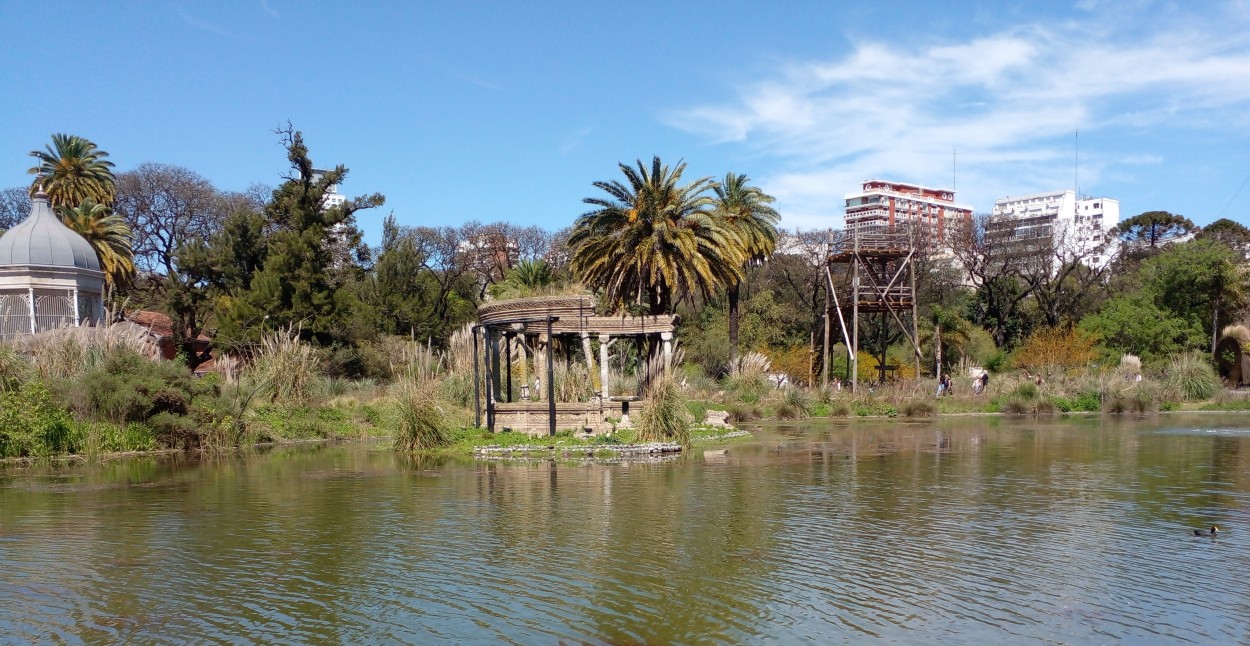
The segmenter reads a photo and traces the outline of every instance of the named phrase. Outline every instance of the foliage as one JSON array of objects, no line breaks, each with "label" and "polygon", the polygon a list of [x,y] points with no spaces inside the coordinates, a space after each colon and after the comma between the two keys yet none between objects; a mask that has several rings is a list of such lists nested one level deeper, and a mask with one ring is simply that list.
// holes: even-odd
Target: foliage
[{"label": "foliage", "polygon": [[[300,132],[281,130],[293,173],[273,193],[272,199],[266,204],[264,218],[268,227],[264,257],[246,288],[218,301],[221,330],[236,343],[255,341],[267,330],[296,324],[302,336],[324,346],[339,341],[353,341],[372,332],[361,328],[366,319],[357,291],[348,287],[361,269],[355,263],[368,256],[353,218],[356,211],[381,206],[385,200],[380,193],[348,200],[339,205],[327,206],[325,200],[330,188],[342,182],[348,171],[343,165],[327,171],[315,170]],[[351,253],[336,253],[336,249],[346,247]]]},{"label": "foliage", "polygon": [[52,207],[75,206],[89,199],[99,203],[108,204],[112,202],[115,190],[114,185],[113,164],[105,159],[109,153],[97,148],[93,142],[81,137],[59,133],[52,135],[52,143],[43,151],[31,151],[30,155],[38,161],[37,165],[29,169],[28,173],[36,176],[31,185],[30,192],[32,196],[41,189],[46,193]]},{"label": "foliage", "polygon": [[1112,357],[1125,353],[1134,354],[1149,362],[1202,343],[1202,331],[1191,323],[1157,306],[1148,295],[1139,292],[1114,297],[1106,302],[1100,311],[1083,319],[1078,327],[1089,335],[1098,337],[1106,354]]},{"label": "foliage", "polygon": [[627,181],[597,181],[593,185],[607,193],[608,197],[591,197],[583,200],[595,209],[579,217],[568,240],[572,253],[571,271],[583,284],[602,291],[604,301],[610,305],[646,307],[651,314],[669,313],[680,299],[697,295],[708,299],[717,288],[739,281],[747,255],[737,230],[728,227],[712,212],[713,201],[704,194],[712,185],[711,178],[700,178],[688,184],[680,184],[686,165],[682,163],[671,169],[656,156],[649,168],[639,160],[636,167],[618,164]]},{"label": "foliage", "polygon": [[[762,262],[774,253],[778,237],[777,226],[781,215],[771,206],[776,199],[750,184],[747,176],[730,172],[726,174],[723,182],[712,185],[715,196],[714,211],[721,224],[735,232],[746,262]],[[742,278],[738,277],[727,285],[728,311],[728,336],[731,350],[737,351],[739,338],[739,303]]]},{"label": "foliage", "polygon": [[802,388],[791,386],[783,389],[781,400],[776,409],[775,416],[779,419],[802,419],[810,416],[813,404],[810,395]]},{"label": "foliage", "polygon": [[684,396],[676,379],[671,373],[666,372],[651,381],[643,401],[643,406],[637,418],[638,439],[642,442],[674,441],[684,445],[689,445],[691,420],[690,415],[685,406]]},{"label": "foliage", "polygon": [[247,377],[256,383],[259,389],[271,402],[306,403],[310,401],[315,392],[314,388],[320,374],[320,363],[317,350],[309,344],[301,340],[297,329],[292,327],[269,333],[261,339],[254,352],[251,366],[246,372]]},{"label": "foliage", "polygon": [[89,197],[76,206],[62,206],[57,211],[66,226],[86,239],[95,252],[107,280],[115,284],[127,282],[134,273],[135,269],[132,247],[132,237],[130,228],[122,217],[111,212],[106,204],[93,202]]},{"label": "foliage", "polygon": [[448,446],[452,440],[452,425],[446,413],[438,401],[434,382],[428,381],[417,383],[409,382],[402,385],[398,397],[399,423],[393,440],[395,448],[402,451],[418,451],[429,450]]},{"label": "foliage", "polygon": [[1140,253],[1152,251],[1197,230],[1193,222],[1183,216],[1163,211],[1148,211],[1121,221],[1115,229],[1115,233],[1125,245],[1130,252]]},{"label": "foliage", "polygon": [[1013,355],[1013,362],[1018,366],[1035,373],[1039,372],[1048,375],[1088,365],[1096,356],[1094,336],[1075,328],[1043,328],[1034,333]]},{"label": "foliage", "polygon": [[930,417],[937,414],[937,408],[935,404],[927,399],[914,399],[904,403],[901,409],[903,416],[911,418],[922,417]]},{"label": "foliage", "polygon": [[56,401],[48,390],[38,382],[26,382],[19,389],[0,394],[0,457],[37,457],[76,452],[81,449],[83,439],[80,433],[75,432],[76,428],[68,411]]},{"label": "foliage", "polygon": [[1220,388],[1219,378],[1209,361],[1202,355],[1190,352],[1173,357],[1166,370],[1164,382],[1169,389],[1187,401],[1193,401],[1210,399]]}]

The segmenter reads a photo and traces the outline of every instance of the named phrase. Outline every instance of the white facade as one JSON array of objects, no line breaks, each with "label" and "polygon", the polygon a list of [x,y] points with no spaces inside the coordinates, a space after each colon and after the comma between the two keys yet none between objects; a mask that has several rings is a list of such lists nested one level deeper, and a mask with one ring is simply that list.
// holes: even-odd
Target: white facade
[{"label": "white facade", "polygon": [[[327,209],[343,205],[346,201],[346,196],[339,192],[339,186],[337,183],[329,186],[323,196],[322,202],[324,207]],[[327,171],[323,169],[313,169],[313,180],[318,181]]]},{"label": "white facade", "polygon": [[1116,248],[1114,242],[1108,243],[1106,235],[1120,223],[1119,200],[1105,197],[1079,199],[1073,189],[1003,198],[995,202],[991,216],[1000,223],[998,229],[1011,231],[1000,239],[1006,244],[1052,236],[1067,257],[1082,257],[1087,265],[1101,268],[1110,262]]}]

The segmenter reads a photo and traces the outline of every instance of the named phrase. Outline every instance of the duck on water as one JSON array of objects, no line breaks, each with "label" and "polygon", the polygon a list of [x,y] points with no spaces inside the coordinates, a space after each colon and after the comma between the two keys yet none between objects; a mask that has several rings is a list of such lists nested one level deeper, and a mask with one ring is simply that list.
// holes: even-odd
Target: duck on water
[{"label": "duck on water", "polygon": [[1212,525],[1209,530],[1203,529],[1194,529],[1193,532],[1195,536],[1208,536],[1212,537],[1217,536],[1220,530],[1219,530],[1218,526]]}]

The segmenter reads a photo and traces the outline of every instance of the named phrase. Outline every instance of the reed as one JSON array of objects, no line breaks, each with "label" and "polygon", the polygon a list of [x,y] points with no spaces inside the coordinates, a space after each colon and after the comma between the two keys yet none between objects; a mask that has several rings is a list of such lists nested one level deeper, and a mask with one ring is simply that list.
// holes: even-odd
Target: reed
[{"label": "reed", "polygon": [[251,367],[248,372],[261,391],[273,402],[304,404],[310,402],[317,393],[321,373],[319,357],[316,349],[299,338],[299,329],[292,325],[263,337],[254,355]]}]

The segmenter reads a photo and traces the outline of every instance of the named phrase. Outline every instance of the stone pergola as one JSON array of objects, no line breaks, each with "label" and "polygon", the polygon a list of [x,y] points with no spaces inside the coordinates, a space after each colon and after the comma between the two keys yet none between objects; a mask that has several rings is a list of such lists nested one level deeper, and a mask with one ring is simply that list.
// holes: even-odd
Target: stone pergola
[{"label": "stone pergola", "polygon": [[[611,348],[617,341],[630,340],[642,344],[648,339],[657,339],[666,359],[671,358],[676,317],[671,315],[649,316],[596,316],[594,297],[587,295],[515,298],[488,303],[478,308],[479,324],[474,327],[475,390],[480,382],[486,384],[485,398],[476,390],[476,423],[480,427],[483,399],[485,404],[486,426],[489,430],[508,429],[533,435],[554,434],[559,429],[572,428],[597,434],[610,431],[609,417],[627,421],[637,393],[613,395],[610,391]],[[598,373],[600,384],[591,402],[556,402],[552,340],[560,338],[579,344],[590,375]],[[519,347],[521,386],[518,401],[513,401],[513,358],[518,352],[513,347]],[[532,360],[542,387],[529,391],[529,366]],[[596,340],[598,344],[598,367],[594,366],[596,357],[592,345]]]},{"label": "stone pergola", "polygon": [[63,327],[97,324],[103,316],[102,297],[104,278],[97,255],[87,240],[64,225],[51,209],[46,194],[39,192],[33,196],[31,212],[27,218],[0,236],[0,340],[7,340]]}]

